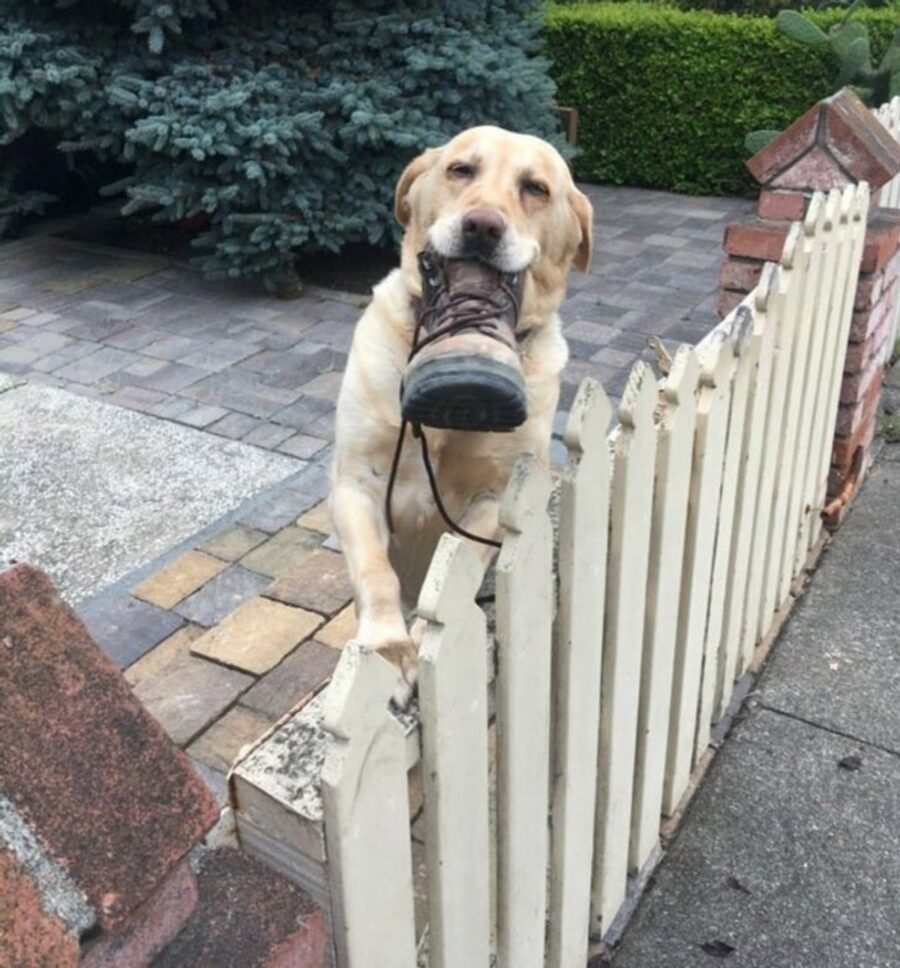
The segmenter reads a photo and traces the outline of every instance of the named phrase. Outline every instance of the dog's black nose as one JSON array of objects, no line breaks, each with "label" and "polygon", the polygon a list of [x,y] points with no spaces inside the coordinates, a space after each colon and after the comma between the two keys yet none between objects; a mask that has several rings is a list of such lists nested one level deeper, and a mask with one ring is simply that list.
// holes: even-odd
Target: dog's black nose
[{"label": "dog's black nose", "polygon": [[506,226],[503,217],[499,212],[485,208],[473,208],[466,213],[462,222],[463,245],[466,254],[475,255],[488,255],[495,250],[505,230]]}]

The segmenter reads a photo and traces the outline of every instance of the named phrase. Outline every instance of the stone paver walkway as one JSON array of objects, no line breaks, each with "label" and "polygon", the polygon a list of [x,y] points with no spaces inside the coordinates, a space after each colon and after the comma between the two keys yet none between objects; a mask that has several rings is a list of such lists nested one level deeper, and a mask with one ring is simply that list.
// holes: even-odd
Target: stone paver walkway
[{"label": "stone paver walkway", "polygon": [[[285,302],[246,286],[205,281],[188,267],[157,257],[74,243],[40,234],[0,246],[0,372],[143,414],[147,419],[172,422],[293,458],[294,473],[160,556],[154,550],[138,570],[78,607],[96,639],[121,666],[146,705],[201,764],[221,792],[223,775],[239,750],[323,682],[354,626],[350,590],[324,508],[335,402],[353,328],[365,298],[311,287],[300,298]],[[650,191],[586,186],[596,209],[596,250],[590,275],[573,274],[563,317],[572,357],[564,377],[558,428],[583,376],[599,378],[612,398],[618,398],[633,362],[646,353],[646,337],[656,334],[669,346],[698,340],[713,324],[724,224],[749,211],[753,202],[734,199],[696,199]]]}]

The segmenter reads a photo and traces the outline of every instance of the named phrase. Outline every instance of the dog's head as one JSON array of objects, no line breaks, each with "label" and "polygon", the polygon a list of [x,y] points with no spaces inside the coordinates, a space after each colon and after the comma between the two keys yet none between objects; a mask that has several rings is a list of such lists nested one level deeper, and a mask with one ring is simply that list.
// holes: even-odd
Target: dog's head
[{"label": "dog's head", "polygon": [[417,254],[428,244],[446,257],[479,259],[504,272],[525,272],[524,317],[545,318],[562,302],[567,274],[572,264],[584,272],[590,263],[592,240],[592,205],[586,196],[575,187],[566,162],[552,146],[533,136],[517,134],[496,127],[484,126],[466,130],[441,147],[428,149],[409,164],[399,179],[395,196],[395,215],[405,230],[402,251],[402,266],[409,290],[418,292]]}]

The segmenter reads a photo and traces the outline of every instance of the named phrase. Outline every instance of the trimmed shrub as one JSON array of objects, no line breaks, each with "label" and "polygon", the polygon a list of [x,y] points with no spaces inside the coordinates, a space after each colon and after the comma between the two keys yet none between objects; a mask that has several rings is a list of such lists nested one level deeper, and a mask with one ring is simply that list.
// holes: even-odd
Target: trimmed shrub
[{"label": "trimmed shrub", "polygon": [[207,224],[196,240],[201,268],[211,276],[262,276],[270,286],[290,286],[294,253],[338,249],[350,241],[377,243],[392,237],[392,184],[405,162],[419,150],[475,123],[492,123],[557,138],[554,88],[539,52],[539,0],[462,0],[446,5],[433,0],[337,0],[322,4],[269,0],[69,0],[0,0],[0,145],[10,146],[34,127],[53,133],[62,151],[76,161],[83,152],[123,162],[128,175],[107,191],[125,193],[124,212],[151,211],[159,221]]},{"label": "trimmed shrub", "polygon": [[[545,42],[562,103],[580,110],[577,174],[584,179],[701,194],[722,194],[747,192],[753,184],[745,168],[744,138],[752,129],[783,129],[818,100],[833,92],[838,66],[828,50],[800,46],[780,32],[771,18],[684,11],[645,4],[552,5],[545,28]],[[876,56],[886,47],[897,21],[893,11],[863,11],[857,16],[868,24]],[[842,13],[832,11],[810,15],[822,26],[836,22]]]}]

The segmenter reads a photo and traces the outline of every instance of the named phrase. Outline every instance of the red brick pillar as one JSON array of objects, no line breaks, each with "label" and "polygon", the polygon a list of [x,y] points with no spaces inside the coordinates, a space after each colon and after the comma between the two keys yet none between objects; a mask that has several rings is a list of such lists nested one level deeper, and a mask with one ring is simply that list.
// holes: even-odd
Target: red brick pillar
[{"label": "red brick pillar", "polygon": [[[900,146],[854,93],[847,88],[817,104],[748,161],[747,166],[761,187],[756,214],[726,228],[718,307],[723,317],[755,287],[765,261],[778,261],[791,222],[803,218],[811,193],[867,181],[875,200],[878,190],[900,170]],[[848,480],[861,477],[867,468],[874,433],[886,351],[885,343],[898,296],[897,274],[900,269],[900,212],[873,207],[870,212],[841,392],[828,496],[829,500],[840,494]],[[837,524],[843,513],[832,514],[830,524]]]}]

